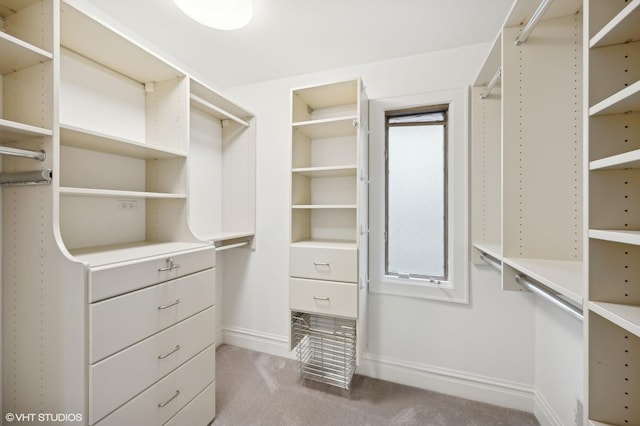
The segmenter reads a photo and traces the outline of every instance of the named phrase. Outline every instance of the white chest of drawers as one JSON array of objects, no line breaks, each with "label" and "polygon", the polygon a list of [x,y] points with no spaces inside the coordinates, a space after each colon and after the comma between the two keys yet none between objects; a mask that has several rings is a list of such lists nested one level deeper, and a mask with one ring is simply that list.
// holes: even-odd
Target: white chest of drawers
[{"label": "white chest of drawers", "polygon": [[117,256],[100,265],[91,255],[86,255],[87,266],[88,322],[87,330],[88,350],[88,402],[87,425],[161,425],[170,420],[188,419],[188,424],[207,425],[215,416],[215,250],[212,246],[202,245],[196,248],[141,257],[135,260],[118,261]]}]

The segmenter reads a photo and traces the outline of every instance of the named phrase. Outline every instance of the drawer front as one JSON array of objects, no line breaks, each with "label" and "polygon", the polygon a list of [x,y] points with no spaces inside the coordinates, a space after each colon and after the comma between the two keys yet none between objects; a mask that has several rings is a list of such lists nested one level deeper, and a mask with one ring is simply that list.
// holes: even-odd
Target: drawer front
[{"label": "drawer front", "polygon": [[[214,382],[215,368],[215,345],[211,345],[197,356],[176,370],[96,424],[102,426],[151,426],[162,425],[204,389]],[[117,383],[112,390],[118,392]]]},{"label": "drawer front", "polygon": [[213,343],[215,338],[215,308],[211,307],[139,343],[89,367],[89,406],[90,422],[94,423],[139,393]]},{"label": "drawer front", "polygon": [[211,306],[215,304],[215,274],[213,269],[204,271],[90,305],[89,310],[90,332],[89,330],[90,363],[94,363],[120,350]]},{"label": "drawer front", "polygon": [[307,312],[352,318],[357,318],[358,312],[358,286],[354,283],[344,283],[298,279],[290,279],[290,287],[289,291],[290,299],[290,310]]},{"label": "drawer front", "polygon": [[213,247],[167,256],[158,256],[139,261],[125,262],[101,267],[91,268],[88,273],[89,293],[89,302],[94,302],[149,286],[157,283],[166,281],[207,269],[215,266],[215,249]]},{"label": "drawer front", "polygon": [[351,249],[308,247],[299,247],[291,246],[290,276],[298,278],[310,278],[318,280],[352,282],[356,282],[358,278],[358,249]]},{"label": "drawer front", "polygon": [[215,417],[215,382],[213,382],[193,400],[165,424],[164,426],[182,426],[187,425],[204,426],[209,424]]}]

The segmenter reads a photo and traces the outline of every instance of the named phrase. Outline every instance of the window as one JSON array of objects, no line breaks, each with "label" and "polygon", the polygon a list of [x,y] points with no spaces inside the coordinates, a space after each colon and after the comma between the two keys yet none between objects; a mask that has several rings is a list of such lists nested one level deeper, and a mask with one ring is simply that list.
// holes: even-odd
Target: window
[{"label": "window", "polygon": [[374,293],[468,303],[468,207],[467,90],[455,90],[370,101],[370,235],[370,291]]},{"label": "window", "polygon": [[386,111],[386,171],[385,270],[386,274],[406,278],[415,278],[441,281],[447,279],[447,252],[446,213],[447,207],[446,174],[447,170],[446,157],[446,147],[447,105],[412,111]]}]

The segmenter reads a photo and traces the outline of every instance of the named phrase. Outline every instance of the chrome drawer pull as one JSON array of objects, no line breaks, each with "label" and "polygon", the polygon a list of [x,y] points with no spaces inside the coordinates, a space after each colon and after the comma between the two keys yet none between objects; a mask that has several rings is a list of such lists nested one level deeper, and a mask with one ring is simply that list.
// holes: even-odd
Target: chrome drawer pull
[{"label": "chrome drawer pull", "polygon": [[163,403],[159,403],[158,406],[159,407],[161,408],[165,406],[175,399],[177,397],[180,395],[180,391],[178,390],[176,390],[175,394],[169,399]]},{"label": "chrome drawer pull", "polygon": [[160,268],[157,270],[160,272],[169,271],[173,271],[171,270],[179,268],[182,266],[174,263],[173,259],[169,258],[167,258],[166,261],[166,267]]},{"label": "chrome drawer pull", "polygon": [[313,296],[314,300],[316,300],[329,301],[330,299],[329,297],[325,297]]},{"label": "chrome drawer pull", "polygon": [[179,350],[180,350],[181,347],[178,344],[173,350],[163,355],[159,355],[158,358],[159,359],[164,359],[168,357]]},{"label": "chrome drawer pull", "polygon": [[165,305],[161,306],[158,307],[158,310],[163,310],[168,308],[179,304],[180,302],[180,300],[178,298],[176,301],[170,304]]},{"label": "chrome drawer pull", "polygon": [[312,263],[316,266],[324,266],[329,267],[330,265],[330,263],[324,262],[314,262]]}]

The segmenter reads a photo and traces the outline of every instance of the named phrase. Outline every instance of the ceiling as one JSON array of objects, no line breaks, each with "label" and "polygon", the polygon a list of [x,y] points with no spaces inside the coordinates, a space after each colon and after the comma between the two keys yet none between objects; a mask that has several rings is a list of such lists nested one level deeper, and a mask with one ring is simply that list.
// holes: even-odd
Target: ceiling
[{"label": "ceiling", "polygon": [[206,76],[206,81],[221,89],[267,80],[407,56],[428,52],[493,41],[514,0],[254,0],[254,16],[248,27],[233,31],[223,31],[211,29],[190,20],[174,4],[172,0],[75,0],[74,4],[81,4],[98,11],[116,26],[122,26],[142,38],[196,76]]}]

